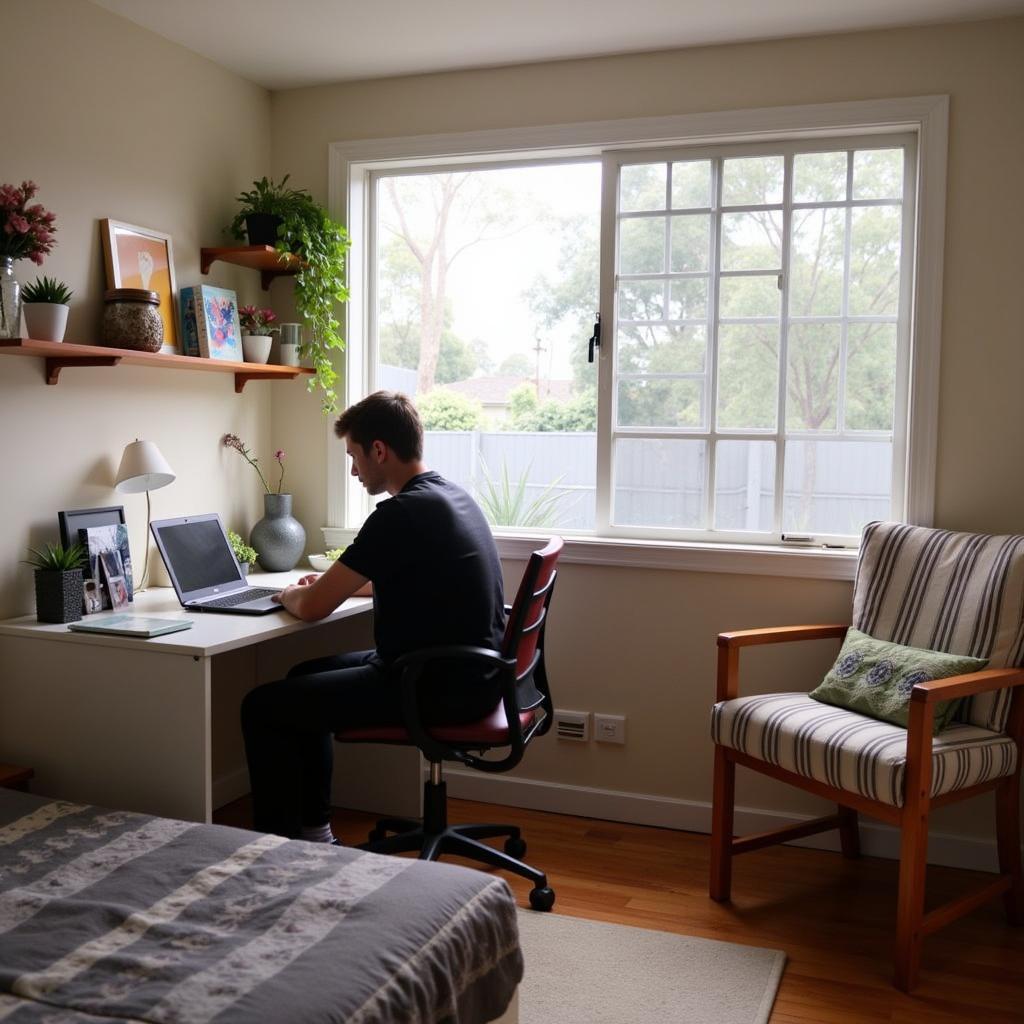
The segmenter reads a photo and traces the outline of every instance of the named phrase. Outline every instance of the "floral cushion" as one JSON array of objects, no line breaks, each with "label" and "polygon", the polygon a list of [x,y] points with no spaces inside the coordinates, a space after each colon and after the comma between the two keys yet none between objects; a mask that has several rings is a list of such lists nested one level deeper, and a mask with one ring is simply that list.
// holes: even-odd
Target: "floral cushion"
[{"label": "floral cushion", "polygon": [[[837,660],[818,687],[808,695],[813,699],[903,727],[908,726],[910,691],[918,683],[979,671],[986,667],[987,659],[929,651],[875,639],[851,627],[848,631]],[[959,700],[939,702],[935,707],[933,730],[934,735],[947,727],[956,710]]]}]

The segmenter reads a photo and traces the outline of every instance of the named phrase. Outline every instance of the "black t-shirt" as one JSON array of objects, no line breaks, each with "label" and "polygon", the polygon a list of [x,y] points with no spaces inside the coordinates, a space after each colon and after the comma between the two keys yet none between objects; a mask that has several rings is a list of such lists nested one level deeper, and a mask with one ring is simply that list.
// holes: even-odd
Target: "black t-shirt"
[{"label": "black t-shirt", "polygon": [[[488,523],[469,493],[429,470],[412,478],[398,494],[381,502],[365,522],[354,540],[339,557],[343,564],[373,582],[375,644],[379,655],[386,665],[412,650],[451,644],[465,644],[499,650],[504,629],[503,590],[500,562]],[[465,708],[471,719],[489,711],[497,699],[497,690],[486,685],[480,693],[481,670],[439,665],[429,676],[452,682],[445,692],[464,707],[462,682],[477,685],[475,707]]]}]

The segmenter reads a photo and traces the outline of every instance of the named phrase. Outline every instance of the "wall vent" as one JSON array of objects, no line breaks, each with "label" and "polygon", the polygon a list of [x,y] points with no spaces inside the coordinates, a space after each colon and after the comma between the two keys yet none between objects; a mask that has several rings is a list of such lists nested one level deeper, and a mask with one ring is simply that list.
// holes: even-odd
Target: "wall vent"
[{"label": "wall vent", "polygon": [[559,739],[571,740],[585,742],[590,739],[590,713],[555,709],[554,714],[555,733]]}]

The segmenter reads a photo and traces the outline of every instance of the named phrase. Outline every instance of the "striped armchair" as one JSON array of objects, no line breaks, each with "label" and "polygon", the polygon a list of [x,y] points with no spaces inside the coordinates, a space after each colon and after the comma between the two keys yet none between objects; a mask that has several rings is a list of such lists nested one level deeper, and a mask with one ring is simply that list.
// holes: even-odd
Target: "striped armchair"
[{"label": "striped armchair", "polygon": [[[716,703],[711,714],[715,753],[710,894],[715,901],[730,900],[732,855],[837,828],[844,856],[859,857],[858,811],[898,827],[901,835],[896,944],[896,986],[909,992],[917,982],[923,937],[990,899],[1002,894],[1010,922],[1024,924],[1024,880],[1021,867],[1020,782],[1024,728],[1024,536],[991,537],[889,523],[871,523],[865,528],[854,589],[853,627],[876,638],[915,647],[989,659],[985,671],[915,684],[911,692],[908,729],[815,701],[802,692],[740,697],[739,692],[739,651],[746,646],[810,639],[843,638],[848,627],[841,625],[792,626],[720,634]],[[924,899],[929,812],[932,808],[990,791],[996,796],[999,875],[976,891],[925,914]],[[743,765],[836,802],[838,813],[757,836],[733,837],[734,766]],[[933,738],[932,721],[937,702],[963,698],[953,724]]]}]

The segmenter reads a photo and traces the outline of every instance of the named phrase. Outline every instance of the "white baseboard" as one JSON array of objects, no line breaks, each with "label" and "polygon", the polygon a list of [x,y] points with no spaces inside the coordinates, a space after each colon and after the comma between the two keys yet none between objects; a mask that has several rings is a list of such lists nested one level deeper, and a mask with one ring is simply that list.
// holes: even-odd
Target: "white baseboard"
[{"label": "white baseboard", "polygon": [[[644,794],[600,789],[505,776],[485,775],[467,770],[445,768],[449,796],[503,805],[702,833],[711,833],[711,803]],[[996,842],[932,831],[929,838],[928,863],[991,872],[997,871]],[[813,817],[738,806],[735,810],[735,828],[738,835],[763,832]],[[899,832],[896,828],[866,819],[861,816],[861,851],[866,855],[897,859],[899,854]],[[795,841],[793,845],[839,851],[838,833],[828,832]]]}]

